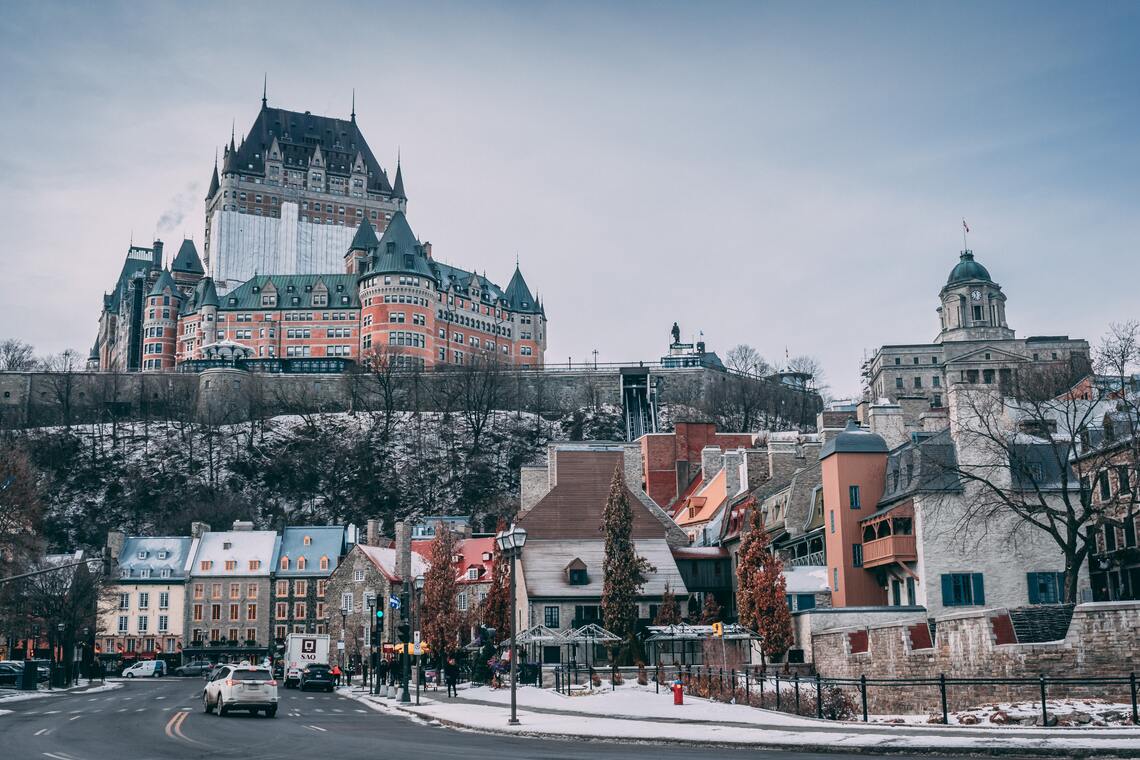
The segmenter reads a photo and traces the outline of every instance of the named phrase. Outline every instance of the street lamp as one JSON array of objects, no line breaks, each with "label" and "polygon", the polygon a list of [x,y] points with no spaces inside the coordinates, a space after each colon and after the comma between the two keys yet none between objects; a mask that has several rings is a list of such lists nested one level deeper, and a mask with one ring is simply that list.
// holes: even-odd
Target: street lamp
[{"label": "street lamp", "polygon": [[[345,671],[345,642],[346,620],[349,608],[342,606],[340,610],[342,619],[342,626],[340,630],[338,646],[339,651],[338,656],[339,669],[343,675]],[[339,678],[338,685],[339,687]]]},{"label": "street lamp", "polygon": [[[412,596],[412,620],[413,642],[416,634],[420,627],[418,603],[419,605],[418,597],[422,593],[425,582],[424,575],[420,575],[415,578],[414,585],[414,592]],[[417,707],[420,703],[421,675],[421,660],[422,654],[414,650],[416,659],[416,701]],[[422,648],[422,637],[419,647]]]},{"label": "street lamp", "polygon": [[516,559],[519,555],[526,541],[527,531],[523,528],[519,527],[512,523],[510,528],[497,534],[496,541],[502,555],[510,557],[510,591],[511,609],[510,634],[511,716],[509,720],[509,725],[518,725],[516,693],[517,683],[517,653],[516,648],[517,618],[516,571]]}]

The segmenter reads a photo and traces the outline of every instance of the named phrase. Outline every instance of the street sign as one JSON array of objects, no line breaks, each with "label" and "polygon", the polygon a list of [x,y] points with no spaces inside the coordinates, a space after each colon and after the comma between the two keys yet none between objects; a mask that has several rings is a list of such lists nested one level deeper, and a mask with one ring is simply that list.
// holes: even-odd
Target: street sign
[{"label": "street sign", "polygon": [[421,641],[421,634],[418,630],[413,633],[413,641],[416,647],[418,648]]},{"label": "street sign", "polygon": [[337,641],[337,649],[340,650],[344,650],[345,648],[345,642],[341,641]]},{"label": "street sign", "polygon": [[400,609],[400,600],[398,596],[392,595],[389,599],[389,605],[392,609],[396,610]]}]

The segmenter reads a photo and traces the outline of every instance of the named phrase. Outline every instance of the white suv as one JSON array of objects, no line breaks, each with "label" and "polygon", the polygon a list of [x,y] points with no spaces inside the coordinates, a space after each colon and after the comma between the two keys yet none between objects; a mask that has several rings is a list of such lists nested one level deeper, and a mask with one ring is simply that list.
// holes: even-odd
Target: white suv
[{"label": "white suv", "polygon": [[220,716],[225,716],[232,709],[247,710],[253,715],[262,710],[269,717],[276,716],[278,699],[277,683],[268,667],[260,666],[227,664],[217,668],[208,681],[203,693],[203,705],[206,713],[212,713],[216,707]]}]

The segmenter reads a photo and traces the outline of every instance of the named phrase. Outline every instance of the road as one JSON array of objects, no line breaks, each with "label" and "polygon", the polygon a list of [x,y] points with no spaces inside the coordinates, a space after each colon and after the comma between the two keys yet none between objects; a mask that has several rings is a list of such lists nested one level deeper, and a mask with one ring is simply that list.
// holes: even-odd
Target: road
[{"label": "road", "polygon": [[[470,760],[501,760],[505,757],[550,760],[604,760],[639,757],[661,760],[694,760],[694,749],[682,746],[562,741],[483,735],[426,725],[400,716],[379,713],[353,700],[334,694],[281,690],[277,718],[234,713],[224,718],[202,712],[200,679],[163,678],[127,681],[118,690],[89,694],[79,693],[0,704],[0,709],[12,712],[0,715],[0,755],[9,760],[188,760],[202,758],[241,758],[245,760],[349,760],[380,757]],[[715,749],[717,760],[756,758],[812,758],[849,756]]]}]

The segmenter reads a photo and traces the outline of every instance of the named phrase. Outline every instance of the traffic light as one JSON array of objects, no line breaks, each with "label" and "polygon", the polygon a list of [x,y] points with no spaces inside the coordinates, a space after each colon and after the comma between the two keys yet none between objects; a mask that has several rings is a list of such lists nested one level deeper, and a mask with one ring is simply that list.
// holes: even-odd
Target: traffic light
[{"label": "traffic light", "polygon": [[375,617],[378,623],[382,621],[384,617],[385,613],[383,608],[378,608],[375,612]]},{"label": "traffic light", "polygon": [[724,626],[722,622],[713,622],[712,625],[712,632],[715,637],[724,637]]},{"label": "traffic light", "polygon": [[406,621],[402,621],[397,627],[397,632],[400,642],[405,643],[409,643],[411,640],[411,631],[410,624]]}]

